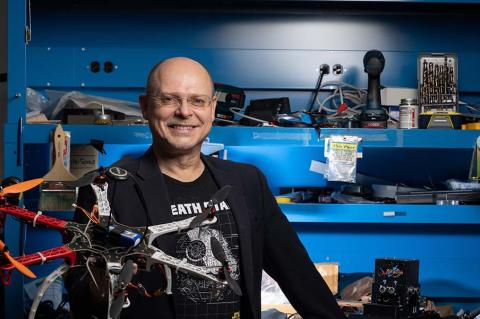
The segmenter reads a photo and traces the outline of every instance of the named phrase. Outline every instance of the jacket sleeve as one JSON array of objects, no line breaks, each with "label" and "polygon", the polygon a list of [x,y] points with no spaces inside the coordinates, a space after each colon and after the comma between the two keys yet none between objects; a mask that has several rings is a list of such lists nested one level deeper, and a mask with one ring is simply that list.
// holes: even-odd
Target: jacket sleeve
[{"label": "jacket sleeve", "polygon": [[306,250],[300,241],[295,231],[281,211],[270,190],[262,173],[258,172],[262,197],[264,240],[264,269],[279,285],[292,305],[304,319],[320,318],[325,319],[338,319],[345,318],[331,292],[323,279],[314,266]]}]

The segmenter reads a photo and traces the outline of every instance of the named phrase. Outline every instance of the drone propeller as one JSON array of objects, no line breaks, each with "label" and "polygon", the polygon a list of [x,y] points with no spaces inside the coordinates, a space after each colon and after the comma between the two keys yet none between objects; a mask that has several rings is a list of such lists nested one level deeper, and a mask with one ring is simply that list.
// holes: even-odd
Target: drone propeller
[{"label": "drone propeller", "polygon": [[125,290],[132,278],[133,274],[133,264],[132,260],[127,260],[119,274],[117,279],[118,283],[118,288],[116,292],[114,292],[115,296],[110,307],[110,317],[115,318],[119,317],[124,305],[125,299]]},{"label": "drone propeller", "polygon": [[34,179],[4,187],[0,189],[0,195],[6,195],[16,193],[21,193],[31,189],[37,186],[43,182],[43,178],[36,178],[38,179]]},{"label": "drone propeller", "polygon": [[210,237],[210,241],[212,252],[215,258],[222,263],[222,269],[225,279],[232,290],[236,295],[241,296],[242,294],[241,289],[237,282],[231,277],[231,270],[228,263],[226,255],[223,248],[218,239],[212,236]]},{"label": "drone propeller", "polygon": [[[102,167],[98,169],[89,172],[84,175],[74,182],[70,183],[71,186],[76,187],[81,187],[89,185],[95,181],[99,176],[106,174],[107,176],[116,180],[125,180],[129,177],[128,171],[120,167],[112,166],[113,167],[104,168]],[[102,179],[99,180],[102,181]]]},{"label": "drone propeller", "polygon": [[77,180],[70,183],[70,186],[75,187],[81,187],[89,185],[100,175],[100,171],[97,169],[96,169],[85,174]]},{"label": "drone propeller", "polygon": [[4,242],[0,240],[0,254],[3,254],[12,265],[16,268],[22,273],[28,277],[33,279],[36,278],[36,275],[24,265],[16,260],[10,255],[8,250],[7,247]]},{"label": "drone propeller", "polygon": [[215,205],[220,203],[226,199],[227,198],[230,191],[231,187],[230,185],[226,185],[223,187],[215,193],[208,203],[207,207],[204,209],[202,213],[196,216],[191,222],[189,226],[190,228],[194,228],[200,226],[204,220],[205,220],[210,217],[214,213],[213,208]]}]

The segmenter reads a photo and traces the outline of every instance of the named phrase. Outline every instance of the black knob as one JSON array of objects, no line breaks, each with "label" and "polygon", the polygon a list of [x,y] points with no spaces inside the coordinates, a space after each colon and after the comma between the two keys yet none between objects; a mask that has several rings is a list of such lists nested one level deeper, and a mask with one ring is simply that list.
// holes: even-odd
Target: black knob
[{"label": "black knob", "polygon": [[114,68],[114,64],[110,61],[106,61],[105,63],[104,61],[104,70],[106,73],[110,73],[112,72]]},{"label": "black knob", "polygon": [[98,73],[100,70],[100,63],[97,61],[92,61],[90,64],[90,68],[91,72],[96,73]]}]

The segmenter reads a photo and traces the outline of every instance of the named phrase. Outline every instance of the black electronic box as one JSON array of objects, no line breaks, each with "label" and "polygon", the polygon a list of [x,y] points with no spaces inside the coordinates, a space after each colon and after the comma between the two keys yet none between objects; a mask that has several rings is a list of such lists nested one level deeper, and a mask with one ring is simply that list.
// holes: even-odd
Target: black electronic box
[{"label": "black electronic box", "polygon": [[419,310],[420,285],[419,284],[419,261],[407,259],[386,258],[384,259],[376,259],[375,264],[375,268],[374,281],[372,287],[372,303],[367,305],[364,309],[364,315],[377,318],[407,318],[416,314]]}]

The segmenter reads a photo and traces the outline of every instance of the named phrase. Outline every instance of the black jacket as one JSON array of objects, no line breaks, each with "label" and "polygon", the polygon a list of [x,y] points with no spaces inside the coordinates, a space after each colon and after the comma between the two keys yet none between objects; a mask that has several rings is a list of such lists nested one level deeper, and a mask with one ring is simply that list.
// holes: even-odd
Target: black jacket
[{"label": "black jacket", "polygon": [[[241,317],[259,319],[261,308],[260,291],[261,287],[262,269],[278,282],[288,299],[304,319],[316,318],[331,319],[344,318],[328,287],[315,268],[294,230],[276,203],[263,174],[254,166],[202,156],[203,161],[210,171],[218,187],[231,184],[232,188],[227,199],[237,223],[240,243],[240,259],[243,297],[242,302]],[[112,208],[117,221],[132,226],[141,226],[171,222],[170,205],[164,179],[153,152],[150,148],[140,159],[123,162],[121,166],[137,177],[148,213],[148,219],[143,204],[134,189],[134,183],[130,180],[109,184],[109,196],[112,201]],[[168,297],[160,298],[156,301],[130,294],[132,305],[122,311],[122,318],[148,318],[161,313],[165,313],[164,319],[168,317],[165,312],[171,310],[172,304]],[[157,246],[169,254],[175,253],[167,247],[175,247],[173,235],[163,235],[158,239]],[[93,203],[93,198],[86,188],[80,195],[79,203],[89,209]],[[151,273],[143,273],[142,285],[162,285]]]}]

